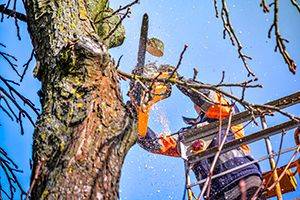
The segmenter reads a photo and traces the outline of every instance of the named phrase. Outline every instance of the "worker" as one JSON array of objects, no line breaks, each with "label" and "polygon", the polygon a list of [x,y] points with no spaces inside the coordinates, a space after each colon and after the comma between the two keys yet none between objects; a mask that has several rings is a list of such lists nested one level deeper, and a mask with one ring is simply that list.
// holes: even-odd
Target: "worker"
[{"label": "worker", "polygon": [[[214,179],[211,181],[209,198],[215,200],[227,199],[232,200],[239,200],[246,195],[249,200],[262,185],[262,174],[259,165],[255,163],[240,169]],[[189,97],[194,104],[194,108],[198,115],[196,119],[183,118],[185,122],[190,125],[204,125],[216,121],[216,120],[228,118],[231,112],[235,113],[238,112],[237,107],[229,105],[228,101],[220,94],[210,90],[206,90],[202,89],[197,91],[183,87],[177,86],[179,90]],[[177,136],[158,136],[152,129],[148,127],[149,113],[151,109],[152,105],[165,98],[161,95],[155,95],[155,87],[153,87],[153,99],[146,104],[134,104],[137,110],[138,125],[138,144],[146,150],[153,153],[176,157],[180,156],[178,141]],[[249,147],[247,145],[243,145],[238,148],[220,154],[219,158],[215,167],[214,174],[218,174],[246,163],[253,161],[253,159],[250,155]],[[208,177],[209,172],[213,157],[211,157],[200,161],[193,165],[192,168],[198,181]],[[245,136],[242,125],[231,126],[226,142]],[[221,141],[227,129],[221,129],[221,137],[214,137],[207,148],[216,147]],[[260,190],[256,199],[266,199]],[[192,146],[199,147],[199,141],[195,141]],[[245,193],[241,192],[241,183],[243,183]],[[201,190],[203,185],[199,185]]]}]

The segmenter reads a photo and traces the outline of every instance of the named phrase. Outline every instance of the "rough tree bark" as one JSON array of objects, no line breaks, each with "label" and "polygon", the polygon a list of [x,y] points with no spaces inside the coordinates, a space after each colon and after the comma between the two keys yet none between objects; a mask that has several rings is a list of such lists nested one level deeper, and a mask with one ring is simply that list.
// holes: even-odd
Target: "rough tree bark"
[{"label": "rough tree bark", "polygon": [[[36,55],[37,64],[35,73],[42,83],[42,88],[39,93],[41,98],[42,113],[36,124],[33,145],[33,162],[31,199],[118,199],[119,183],[122,165],[126,154],[135,141],[133,130],[135,126],[134,119],[130,116],[122,99],[114,62],[108,52],[107,47],[120,45],[124,38],[124,31],[121,26],[108,41],[102,41],[108,31],[102,27],[106,25],[111,28],[109,24],[102,20],[98,25],[93,24],[93,20],[102,16],[104,12],[97,16],[100,10],[107,9],[107,0],[67,0],[61,1],[39,0],[27,0],[26,7],[29,30]],[[116,20],[113,16],[111,19]]]}]

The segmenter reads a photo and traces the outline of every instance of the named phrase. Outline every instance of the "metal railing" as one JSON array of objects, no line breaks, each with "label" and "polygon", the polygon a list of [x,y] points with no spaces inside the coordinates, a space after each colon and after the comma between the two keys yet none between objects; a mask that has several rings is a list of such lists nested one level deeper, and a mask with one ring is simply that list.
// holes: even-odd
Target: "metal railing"
[{"label": "metal railing", "polygon": [[[249,162],[218,174],[212,176],[211,179],[219,177],[254,163],[260,162],[269,158],[270,167],[273,172],[273,177],[274,183],[278,178],[274,157],[291,151],[297,149],[297,147],[288,148],[278,152],[279,153],[274,153],[272,149],[272,145],[269,137],[294,128],[300,125],[298,121],[294,120],[290,120],[268,128],[265,117],[261,117],[259,113],[254,113],[254,118],[260,117],[262,126],[262,130],[256,132],[235,140],[225,143],[221,152],[223,153],[239,147],[244,144],[248,144],[264,139],[265,141],[268,154],[260,159]],[[204,126],[200,127],[195,126],[187,128],[177,133],[181,135],[180,147],[181,153],[185,163],[186,188],[188,193],[188,198],[189,200],[193,199],[192,187],[205,183],[207,179],[199,180],[195,183],[191,183],[190,174],[191,166],[201,160],[214,156],[219,151],[217,147],[209,148],[202,152],[196,154],[192,154],[186,151],[188,146],[194,141],[200,139],[210,140],[214,138],[220,128],[219,120]],[[264,105],[273,106],[282,109],[292,106],[296,104],[300,103],[300,91],[270,102]],[[231,120],[231,126],[237,125],[249,121],[253,119],[253,114],[248,111],[244,111],[233,116]],[[276,195],[278,200],[282,200],[282,195],[279,181],[275,186]],[[226,128],[229,122],[228,119],[222,121],[221,128]]]}]

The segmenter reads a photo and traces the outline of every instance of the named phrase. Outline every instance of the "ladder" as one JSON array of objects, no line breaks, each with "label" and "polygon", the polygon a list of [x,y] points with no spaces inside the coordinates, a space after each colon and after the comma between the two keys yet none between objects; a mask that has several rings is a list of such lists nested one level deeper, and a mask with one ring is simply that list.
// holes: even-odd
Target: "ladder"
[{"label": "ladder", "polygon": [[[236,167],[221,173],[213,175],[211,178],[213,179],[242,168],[248,165],[268,159],[272,173],[273,182],[278,182],[275,186],[275,193],[278,200],[282,200],[282,189],[279,181],[276,181],[279,177],[276,164],[274,157],[288,152],[295,151],[299,152],[299,144],[293,147],[281,150],[280,152],[274,153],[271,142],[270,137],[279,133],[293,129],[300,126],[300,123],[291,119],[287,121],[271,127],[267,126],[266,118],[258,113],[254,113],[254,118],[260,118],[261,124],[261,130],[238,139],[225,143],[221,152],[222,153],[239,147],[243,144],[249,144],[263,139],[266,145],[267,155],[259,159]],[[195,183],[191,183],[190,173],[192,165],[204,159],[214,156],[218,149],[218,147],[210,148],[196,154],[188,150],[193,142],[200,139],[205,140],[212,140],[216,135],[219,129],[219,121],[217,121],[201,127],[194,126],[181,130],[174,134],[180,134],[180,139],[179,144],[181,155],[185,163],[185,169],[186,187],[188,196],[188,200],[197,199],[192,192],[192,188],[204,183],[207,179],[195,181]],[[264,105],[274,106],[280,109],[283,109],[294,105],[300,103],[300,92],[296,92],[292,94],[270,102]],[[253,116],[248,110],[234,115],[231,120],[231,126],[237,125],[251,120]],[[228,125],[228,119],[222,121],[221,128],[226,128]],[[293,162],[291,166],[295,163],[300,163],[300,160]]]}]

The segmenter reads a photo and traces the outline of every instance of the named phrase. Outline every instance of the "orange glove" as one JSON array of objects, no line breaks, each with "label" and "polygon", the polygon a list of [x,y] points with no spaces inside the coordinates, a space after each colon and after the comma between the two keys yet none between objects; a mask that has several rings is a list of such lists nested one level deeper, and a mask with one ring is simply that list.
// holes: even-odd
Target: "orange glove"
[{"label": "orange glove", "polygon": [[[139,95],[141,95],[141,102],[136,102],[136,99],[132,96],[130,96],[131,100],[136,108],[138,121],[137,128],[138,135],[141,137],[145,137],[147,132],[148,126],[148,121],[151,108],[154,104],[164,99],[169,97],[171,93],[171,85],[156,81],[157,82],[151,83],[150,83],[149,87],[150,91],[147,91],[141,90]],[[163,71],[165,72],[160,72],[160,74],[154,74],[153,77],[157,77],[157,79],[163,78],[167,78],[171,75],[169,71]]]},{"label": "orange glove", "polygon": [[161,151],[164,153],[171,149],[172,149],[176,148],[177,144],[176,140],[172,137],[168,136],[160,136],[162,137],[161,141],[163,144],[162,143],[162,147]]}]

